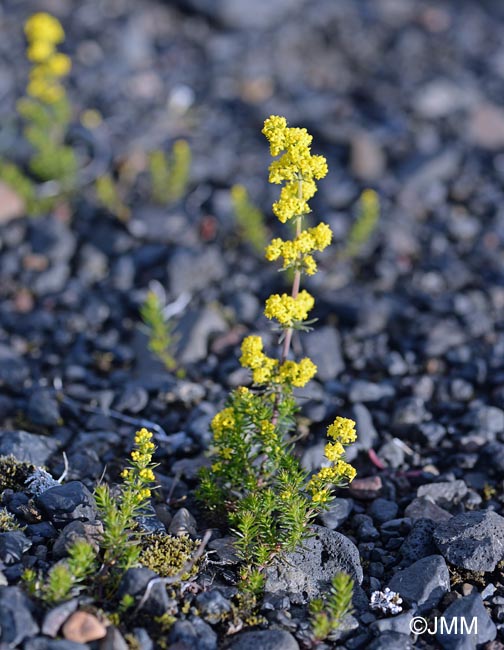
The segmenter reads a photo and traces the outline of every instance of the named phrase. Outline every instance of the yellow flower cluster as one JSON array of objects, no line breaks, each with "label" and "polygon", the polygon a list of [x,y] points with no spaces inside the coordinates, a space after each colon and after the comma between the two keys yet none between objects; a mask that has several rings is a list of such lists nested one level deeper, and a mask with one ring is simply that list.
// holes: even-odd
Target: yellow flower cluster
[{"label": "yellow flower cluster", "polygon": [[314,251],[321,251],[331,244],[332,236],[332,232],[327,224],[322,222],[315,227],[303,231],[293,240],[289,240],[285,241],[280,238],[275,238],[266,248],[265,254],[267,261],[274,261],[283,256],[283,270],[292,267],[303,271],[308,275],[313,275],[317,270],[317,265],[311,253]]},{"label": "yellow flower cluster", "polygon": [[302,388],[314,377],[317,371],[317,367],[307,356],[298,362],[287,360],[279,368],[277,381],[281,384],[291,384],[292,386]]},{"label": "yellow flower cluster", "polygon": [[254,383],[259,385],[271,382],[279,364],[278,360],[273,359],[267,356],[263,351],[263,343],[261,337],[256,335],[252,335],[245,338],[242,343],[241,350],[242,354],[240,358],[241,365],[252,370],[253,379]]},{"label": "yellow flower cluster", "polygon": [[[258,385],[269,383],[274,384],[291,385],[295,387],[304,387],[313,377],[316,373],[317,367],[309,358],[305,357],[299,362],[288,360],[280,364],[278,360],[268,357],[263,351],[263,345],[261,337],[253,335],[247,337],[243,340],[241,349],[242,353],[240,360],[242,366],[251,369],[254,383]],[[218,425],[217,434],[225,412],[232,409],[226,409],[215,416]],[[214,435],[216,430],[212,421]]]},{"label": "yellow flower cluster", "polygon": [[135,502],[140,503],[151,496],[151,490],[147,485],[155,480],[155,476],[152,467],[152,458],[156,447],[152,441],[153,434],[143,427],[141,430],[137,431],[134,440],[135,448],[131,453],[131,466],[123,470],[121,474],[129,488],[134,494]]},{"label": "yellow flower cluster", "polygon": [[230,406],[221,411],[216,414],[212,420],[211,425],[212,430],[214,435],[214,440],[218,442],[218,441],[222,439],[223,435],[226,431],[234,428],[235,424],[234,410]]},{"label": "yellow flower cluster", "polygon": [[322,179],[327,173],[327,165],[325,157],[311,154],[310,149],[312,138],[304,128],[296,128],[288,127],[285,118],[277,116],[272,116],[264,122],[263,133],[269,141],[271,156],[277,156],[284,151],[282,156],[270,165],[269,182],[277,184],[285,183],[281,191],[279,200],[273,204],[273,212],[283,224],[288,220],[310,212],[308,201],[313,197],[317,190],[315,179]]},{"label": "yellow flower cluster", "polygon": [[314,298],[309,292],[303,290],[294,298],[286,294],[273,294],[266,300],[264,314],[269,319],[276,319],[283,328],[291,328],[294,324],[306,320],[309,312],[314,307]]},{"label": "yellow flower cluster", "polygon": [[339,442],[344,445],[347,445],[355,442],[357,435],[355,429],[355,422],[351,419],[338,416],[328,428],[327,435],[334,440]]},{"label": "yellow flower cluster", "polygon": [[307,485],[307,490],[312,494],[312,500],[315,504],[320,505],[328,501],[331,497],[330,485],[340,485],[353,480],[356,474],[356,469],[344,460],[343,461],[344,445],[350,444],[356,440],[355,423],[352,419],[337,417],[332,424],[328,427],[327,434],[334,442],[330,442],[326,444],[324,452],[326,459],[331,463],[329,466],[321,468],[318,473],[311,478]]},{"label": "yellow flower cluster", "polygon": [[40,12],[31,16],[25,23],[25,33],[28,41],[27,58],[35,64],[30,73],[30,79],[27,89],[28,94],[44,103],[52,104],[64,97],[64,90],[58,79],[67,75],[71,68],[71,61],[69,57],[62,53],[56,51],[56,45],[64,41],[64,31],[59,21],[48,13]]},{"label": "yellow flower cluster", "polygon": [[138,451],[131,454],[133,460],[137,460],[132,456],[136,452],[138,456],[138,462],[144,463],[148,463],[151,461],[155,446],[152,442],[153,434],[145,428],[143,428],[136,433],[134,441]]}]

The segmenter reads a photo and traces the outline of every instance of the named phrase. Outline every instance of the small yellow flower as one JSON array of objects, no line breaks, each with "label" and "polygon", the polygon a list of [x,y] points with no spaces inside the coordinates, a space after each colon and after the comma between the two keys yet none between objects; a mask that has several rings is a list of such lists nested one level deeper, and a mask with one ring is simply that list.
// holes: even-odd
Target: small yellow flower
[{"label": "small yellow flower", "polygon": [[349,418],[337,417],[334,421],[328,428],[327,435],[335,440],[340,442],[345,445],[353,443],[356,439],[355,422]]},{"label": "small yellow flower", "polygon": [[301,322],[306,319],[309,311],[313,308],[314,302],[313,296],[303,289],[295,299],[287,294],[274,294],[267,299],[264,312],[265,316],[270,319],[275,319],[284,327],[288,328],[292,327],[295,322]]},{"label": "small yellow flower", "polygon": [[327,459],[333,462],[339,460],[344,453],[344,448],[342,444],[338,442],[333,443],[327,443],[324,450],[324,453]]},{"label": "small yellow flower", "polygon": [[32,15],[26,22],[24,27],[27,38],[31,41],[45,41],[50,43],[57,44],[64,40],[64,32],[60,22],[56,18],[45,12],[40,12]]},{"label": "small yellow flower", "polygon": [[43,41],[37,40],[32,43],[27,49],[26,53],[29,60],[33,62],[40,63],[45,61],[50,58],[54,51],[54,44],[48,41]]},{"label": "small yellow flower", "polygon": [[51,56],[45,64],[49,73],[57,77],[62,77],[68,75],[71,69],[71,59],[66,55],[62,53],[56,53]]}]

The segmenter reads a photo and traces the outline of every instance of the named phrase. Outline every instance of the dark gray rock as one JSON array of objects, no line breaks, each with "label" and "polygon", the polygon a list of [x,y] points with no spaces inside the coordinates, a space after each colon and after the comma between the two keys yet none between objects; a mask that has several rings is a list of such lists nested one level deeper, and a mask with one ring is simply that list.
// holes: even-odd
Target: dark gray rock
[{"label": "dark gray rock", "polygon": [[[148,584],[151,579],[158,577],[156,573],[144,567],[128,569],[124,574],[119,585],[118,594],[119,599],[126,595],[130,595],[134,597],[137,603],[142,599]],[[160,583],[154,585],[151,589],[149,596],[146,601],[142,606],[141,610],[147,614],[153,616],[160,616],[165,613],[169,605],[169,602],[165,586]]]},{"label": "dark gray rock", "polygon": [[446,428],[439,423],[435,422],[424,422],[418,425],[418,437],[425,443],[429,444],[434,447],[443,439],[446,433]]},{"label": "dark gray rock", "polygon": [[328,509],[321,513],[320,517],[326,527],[332,530],[336,529],[347,520],[353,509],[353,499],[335,498],[331,503]]},{"label": "dark gray rock", "polygon": [[194,616],[188,620],[178,621],[172,627],[168,636],[168,639],[171,644],[179,644],[185,648],[192,648],[200,650],[215,650],[217,647],[217,635],[208,624],[204,622],[201,618]]},{"label": "dark gray rock", "polygon": [[99,545],[99,539],[103,529],[101,522],[86,522],[78,520],[73,520],[62,529],[54,543],[52,551],[54,559],[60,559],[64,557],[68,554],[68,548],[78,540],[85,540],[92,544],[94,548],[98,551]]},{"label": "dark gray rock", "polygon": [[397,469],[403,465],[405,458],[405,452],[403,446],[398,438],[393,438],[381,446],[378,451],[378,457],[385,462],[387,466]]},{"label": "dark gray rock", "polygon": [[23,431],[5,431],[0,433],[0,455],[13,455],[17,460],[31,463],[38,466],[45,465],[53,453],[55,453],[60,446],[60,442],[56,439],[45,436],[37,435]]},{"label": "dark gray rock", "polygon": [[0,533],[0,561],[7,565],[11,565],[20,561],[23,554],[32,546],[32,542],[20,531],[14,531],[12,532],[8,532]]},{"label": "dark gray rock", "polygon": [[223,260],[221,251],[216,246],[208,246],[202,251],[198,251],[179,249],[175,252],[170,261],[168,271],[170,282],[171,293],[176,297],[183,293],[192,293],[200,291],[204,289],[214,282],[222,280],[225,276],[227,271]]},{"label": "dark gray rock", "polygon": [[440,522],[449,520],[452,516],[449,512],[441,508],[425,497],[416,498],[409,504],[405,510],[405,515],[413,520],[422,519],[428,519],[433,521]]},{"label": "dark gray rock", "polygon": [[398,572],[393,576],[388,585],[391,590],[399,593],[405,602],[409,605],[416,608],[421,613],[426,613],[438,604],[444,594],[450,590],[450,581],[448,569],[444,558],[439,555],[432,555],[419,560],[409,567]]},{"label": "dark gray rock", "polygon": [[45,637],[36,637],[26,642],[22,650],[90,650],[90,646],[88,644],[84,644],[62,639],[49,639]]},{"label": "dark gray rock", "polygon": [[220,22],[230,28],[247,29],[253,28],[262,29],[269,28],[279,23],[294,12],[300,11],[305,0],[277,0],[273,3],[263,0],[259,0],[255,3],[253,8],[247,0],[182,0],[182,4],[186,5],[191,9],[202,13]]},{"label": "dark gray rock", "polygon": [[427,419],[427,412],[425,406],[424,400],[419,397],[408,397],[400,400],[397,404],[392,417],[392,425],[395,427],[401,427],[407,425],[417,425]]},{"label": "dark gray rock", "polygon": [[467,338],[466,334],[459,324],[453,319],[447,319],[436,322],[429,329],[425,346],[425,355],[434,357],[441,356],[451,348],[463,344]]},{"label": "dark gray rock", "polygon": [[437,553],[437,548],[434,543],[433,538],[433,532],[436,526],[434,521],[427,519],[419,519],[414,522],[413,527],[400,548],[401,554],[405,561],[412,562],[418,559]]},{"label": "dark gray rock", "polygon": [[494,406],[479,405],[479,406],[473,408],[464,419],[464,424],[485,433],[494,434],[504,431],[504,411],[501,409]]},{"label": "dark gray rock", "polygon": [[6,386],[10,388],[17,389],[21,388],[26,379],[29,377],[29,369],[28,365],[20,355],[6,345],[0,343],[0,386]]},{"label": "dark gray rock", "polygon": [[132,385],[128,385],[114,405],[115,409],[122,412],[127,411],[135,414],[141,412],[147,405],[149,397],[146,389],[140,386]]},{"label": "dark gray rock", "polygon": [[182,364],[194,363],[207,357],[210,338],[217,334],[225,333],[228,329],[227,323],[223,316],[217,309],[212,306],[207,306],[197,312],[193,310],[187,312],[181,320],[176,329],[176,335],[178,339],[176,355],[177,360]]},{"label": "dark gray rock", "polygon": [[288,631],[277,629],[263,630],[244,632],[234,637],[232,642],[229,647],[230,650],[299,650],[299,646],[295,638]]},{"label": "dark gray rock", "polygon": [[383,523],[393,519],[396,517],[398,510],[398,505],[393,501],[382,498],[378,498],[374,500],[369,509],[369,513],[373,519],[379,523]]},{"label": "dark gray rock", "polygon": [[410,624],[413,617],[413,611],[409,611],[398,615],[380,619],[377,620],[370,625],[371,629],[381,635],[389,631],[398,633],[406,636],[410,634]]},{"label": "dark gray rock", "polygon": [[445,650],[474,650],[481,645],[495,639],[497,631],[484,605],[480,594],[475,592],[452,603],[445,611],[443,615],[447,627],[441,628],[438,621],[438,631],[436,635],[437,640]]},{"label": "dark gray rock", "polygon": [[9,647],[15,647],[24,640],[38,634],[39,628],[32,615],[31,606],[29,600],[18,587],[0,587],[0,642],[5,644]]},{"label": "dark gray rock", "polygon": [[358,432],[358,437],[355,443],[348,447],[346,455],[347,459],[350,463],[356,456],[360,450],[367,451],[375,446],[379,438],[370,413],[364,404],[356,403],[353,408],[353,418],[356,423],[356,428]]},{"label": "dark gray rock", "polygon": [[463,480],[457,480],[450,482],[442,482],[423,485],[418,488],[417,493],[417,497],[425,497],[431,500],[438,505],[444,508],[448,508],[459,503],[464,498],[468,491],[467,486]]},{"label": "dark gray rock", "polygon": [[395,396],[395,389],[388,383],[378,384],[362,380],[357,380],[351,383],[349,394],[349,398],[351,402],[356,403],[358,402],[365,403],[377,402],[385,398],[391,398]]},{"label": "dark gray rock", "polygon": [[403,634],[393,631],[385,631],[376,639],[367,646],[368,650],[413,650],[413,644],[409,635]]},{"label": "dark gray rock", "polygon": [[42,426],[54,426],[61,423],[61,417],[58,403],[51,391],[44,389],[37,389],[32,394],[28,402],[28,410],[27,415],[32,423]]},{"label": "dark gray rock", "polygon": [[76,611],[79,603],[78,599],[74,598],[63,603],[55,607],[46,613],[43,619],[41,633],[45,635],[53,638],[57,636],[58,632],[63,624],[72,613]]},{"label": "dark gray rock", "polygon": [[196,599],[196,604],[200,614],[205,620],[211,624],[217,624],[227,613],[231,611],[231,603],[217,590],[215,589],[210,591],[199,594]]},{"label": "dark gray rock", "polygon": [[482,449],[480,455],[480,461],[485,465],[490,465],[494,470],[500,474],[504,474],[504,444],[500,442],[488,442]]},{"label": "dark gray rock", "polygon": [[317,365],[317,378],[323,382],[336,378],[345,368],[341,350],[341,343],[338,331],[333,327],[329,326],[325,326],[312,331],[306,334],[303,339],[305,354]]},{"label": "dark gray rock", "polygon": [[97,516],[97,510],[93,495],[90,492],[85,485],[78,481],[73,481],[62,485],[51,488],[36,497],[35,500],[36,504],[40,509],[50,520],[57,527],[61,527],[73,520],[88,521],[94,521]]},{"label": "dark gray rock", "polygon": [[340,533],[318,526],[313,526],[314,535],[306,540],[298,551],[288,554],[284,562],[277,562],[266,571],[266,579],[265,592],[270,593],[285,592],[290,596],[292,601],[304,602],[306,598],[311,599],[317,597],[321,591],[326,589],[332,578],[338,572],[348,573],[359,585],[362,581],[363,575],[358,549],[350,540]]},{"label": "dark gray rock", "polygon": [[459,567],[475,571],[493,571],[495,567],[504,557],[504,518],[492,511],[474,511],[453,516],[449,521],[441,523],[436,527],[433,537],[438,549],[449,562]]}]

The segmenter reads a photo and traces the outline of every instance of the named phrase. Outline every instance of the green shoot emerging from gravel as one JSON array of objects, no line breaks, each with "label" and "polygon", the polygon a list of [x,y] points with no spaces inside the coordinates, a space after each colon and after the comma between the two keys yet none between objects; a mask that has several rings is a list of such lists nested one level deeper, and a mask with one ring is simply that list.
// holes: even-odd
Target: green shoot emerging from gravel
[{"label": "green shoot emerging from gravel", "polygon": [[247,189],[242,185],[234,185],[231,189],[231,198],[234,215],[244,240],[249,243],[257,254],[263,255],[268,242],[267,240],[268,236],[264,221],[264,216],[260,209],[255,206],[250,199]]},{"label": "green shoot emerging from gravel", "polygon": [[155,150],[149,154],[149,168],[152,198],[159,204],[168,204],[173,203],[179,200],[185,195],[189,181],[191,164],[191,150],[187,141],[183,140],[177,140],[173,145],[171,154],[168,158],[162,150]]},{"label": "green shoot emerging from gravel", "polygon": [[110,487],[106,484],[99,485],[95,490],[95,499],[103,522],[104,530],[101,541],[102,574],[107,574],[119,571],[119,575],[124,571],[134,566],[138,563],[141,551],[139,540],[140,534],[137,530],[136,518],[141,515],[145,515],[145,510],[150,502],[152,484],[155,479],[153,469],[157,466],[151,462],[156,447],[152,442],[152,434],[144,428],[137,432],[135,438],[135,448],[131,453],[131,459],[129,467],[122,471],[123,484],[119,489],[118,495],[112,493]]},{"label": "green shoot emerging from gravel", "polygon": [[91,544],[85,540],[79,539],[68,548],[68,558],[57,563],[50,570],[45,580],[32,569],[27,569],[23,575],[23,580],[32,594],[49,604],[58,603],[76,594],[84,588],[83,583],[89,578],[96,573],[98,566],[97,555]]},{"label": "green shoot emerging from gravel", "polygon": [[148,293],[140,311],[142,319],[149,332],[149,348],[164,364],[167,369],[171,371],[175,369],[177,365],[171,351],[174,341],[171,326],[163,314],[163,304],[160,298],[156,292],[151,290]]},{"label": "green shoot emerging from gravel", "polygon": [[312,253],[325,249],[332,239],[328,224],[322,223],[313,228],[303,229],[303,218],[310,210],[307,202],[316,192],[316,181],[328,173],[325,158],[310,153],[311,138],[305,129],[289,128],[284,117],[271,116],[265,123],[263,131],[270,143],[271,154],[278,157],[270,165],[270,182],[283,184],[279,199],[272,209],[282,223],[290,221],[295,225],[295,235],[291,240],[274,239],[265,251],[268,261],[282,260],[282,269],[293,272],[292,294],[272,295],[266,301],[265,316],[276,321],[282,346],[279,358],[269,357],[264,351],[261,336],[247,336],[242,344],[241,365],[250,369],[256,390],[240,387],[232,393],[226,406],[212,421],[213,445],[211,452],[213,463],[201,473],[200,497],[213,509],[227,511],[228,519],[238,538],[236,545],[243,561],[242,584],[247,590],[258,591],[262,588],[264,571],[277,555],[294,550],[309,534],[310,523],[331,500],[335,486],[345,485],[355,477],[355,469],[344,461],[344,447],[356,439],[353,420],[338,417],[328,429],[329,442],[325,446],[325,466],[311,478],[301,466],[293,451],[297,406],[292,389],[304,387],[316,374],[316,366],[308,357],[296,362],[290,358],[291,339],[295,330],[306,331],[313,322],[306,319],[315,299],[305,290],[300,291],[301,275],[314,275],[317,266]]},{"label": "green shoot emerging from gravel", "polygon": [[340,573],[333,577],[329,594],[326,598],[319,598],[314,600],[310,603],[310,607],[312,630],[315,640],[322,641],[326,639],[329,635],[340,627],[345,617],[352,613],[352,602],[354,582],[346,573]]},{"label": "green shoot emerging from gravel", "polygon": [[347,242],[342,254],[344,258],[351,258],[357,256],[369,240],[377,227],[380,214],[380,205],[377,193],[370,189],[363,191],[360,197],[357,219],[350,231]]}]

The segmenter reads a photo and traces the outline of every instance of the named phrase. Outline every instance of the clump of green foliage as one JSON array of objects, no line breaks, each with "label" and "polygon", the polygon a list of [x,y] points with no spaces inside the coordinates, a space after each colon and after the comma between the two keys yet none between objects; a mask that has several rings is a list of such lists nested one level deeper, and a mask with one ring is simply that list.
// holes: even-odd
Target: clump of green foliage
[{"label": "clump of green foliage", "polygon": [[[145,538],[139,560],[142,565],[152,570],[163,577],[171,577],[177,575],[189,561],[198,548],[200,543],[192,540],[186,535],[178,536],[155,534]],[[182,575],[180,580],[187,580],[198,573],[198,564],[193,564],[188,573]]]},{"label": "clump of green foliage", "polygon": [[14,456],[9,455],[7,456],[0,456],[0,494],[7,489],[11,489],[15,491],[21,490],[25,488],[25,483],[29,476],[32,475],[36,468],[33,464],[17,460]]},{"label": "clump of green foliage", "polygon": [[95,191],[98,202],[112,214],[122,221],[126,221],[130,218],[131,214],[130,210],[123,200],[117,184],[114,181],[111,174],[107,173],[97,178],[95,182]]},{"label": "clump of green foliage", "polygon": [[255,252],[260,255],[264,255],[264,250],[268,242],[268,234],[265,225],[265,219],[263,214],[259,208],[252,203],[247,190],[243,185],[234,185],[231,189],[231,196],[233,212],[237,223],[242,234],[244,240],[250,243]]},{"label": "clump of green foliage", "polygon": [[32,569],[24,570],[23,580],[31,594],[50,604],[58,603],[81,591],[85,587],[84,583],[95,574],[98,568],[97,555],[91,544],[83,539],[78,539],[68,548],[68,558],[59,562],[52,567],[45,578]]},{"label": "clump of green foliage", "polygon": [[108,484],[97,485],[94,494],[104,529],[100,543],[101,555],[104,571],[112,581],[125,571],[138,563],[141,552],[140,534],[137,530],[136,518],[143,514],[150,502],[151,487],[155,479],[153,469],[157,466],[151,461],[156,447],[152,442],[152,434],[144,428],[135,435],[135,448],[131,453],[131,460],[128,468],[124,469],[122,473],[123,483],[120,487],[118,496],[113,494]]},{"label": "clump of green foliage", "polygon": [[[64,31],[58,20],[47,13],[42,12],[32,15],[26,22],[24,28],[28,43],[27,56],[32,63],[26,94],[17,104],[18,112],[24,121],[24,136],[33,149],[28,166],[31,176],[26,175],[22,170],[12,163],[3,163],[0,167],[0,178],[10,186],[25,200],[26,208],[29,214],[38,214],[51,207],[59,198],[72,190],[76,183],[78,164],[74,150],[65,143],[72,113],[62,80],[71,70],[71,61],[68,56],[57,51],[56,47],[65,39]],[[54,181],[55,185],[48,194],[41,191],[36,182],[32,181],[32,177],[39,181]]]},{"label": "clump of green foliage", "polygon": [[353,612],[352,602],[354,582],[351,577],[344,573],[339,573],[332,578],[328,596],[311,601],[310,606],[312,632],[316,641],[323,641],[333,632],[337,630],[341,625],[345,617],[349,616]]},{"label": "clump of green foliage", "polygon": [[138,564],[142,549],[142,534],[137,527],[136,518],[145,514],[145,510],[150,501],[152,484],[155,479],[153,470],[156,466],[152,461],[155,447],[151,440],[153,435],[145,429],[141,429],[135,435],[135,447],[131,454],[129,466],[122,472],[123,484],[119,487],[118,494],[113,494],[108,484],[101,484],[96,487],[94,494],[103,525],[103,532],[100,539],[98,553],[87,540],[79,539],[69,546],[67,559],[61,561],[52,567],[45,578],[31,569],[25,571],[24,581],[33,594],[50,604],[60,602],[81,589],[86,588],[86,583],[93,577],[93,591],[99,590],[104,585],[108,594],[113,594],[124,571]]},{"label": "clump of green foliage", "polygon": [[25,527],[20,525],[17,520],[15,516],[6,509],[7,508],[0,507],[0,532],[9,532],[22,531]]},{"label": "clump of green foliage", "polygon": [[380,204],[378,196],[374,190],[367,189],[362,192],[360,198],[357,218],[351,229],[347,241],[347,243],[343,251],[343,257],[350,258],[357,256],[361,250],[370,239],[378,224],[380,213]]},{"label": "clump of green foliage", "polygon": [[241,365],[251,370],[255,391],[241,386],[231,394],[226,406],[212,421],[213,443],[210,453],[213,458],[211,466],[202,470],[199,496],[214,510],[224,510],[237,536],[236,545],[243,561],[241,577],[244,588],[259,592],[263,583],[263,571],[278,555],[295,549],[309,534],[310,523],[331,500],[334,487],[346,484],[355,476],[355,469],[343,460],[345,446],[355,440],[354,421],[339,416],[328,429],[329,441],[325,448],[326,467],[310,477],[293,452],[297,406],[292,389],[304,387],[316,374],[316,366],[308,357],[297,362],[290,359],[290,345],[294,331],[306,331],[313,322],[306,320],[315,300],[306,290],[300,291],[301,276],[314,274],[317,268],[312,253],[329,245],[332,233],[326,223],[303,230],[303,218],[309,211],[308,201],[316,191],[316,181],[328,173],[325,158],[310,153],[311,137],[305,129],[288,128],[285,118],[271,116],[265,123],[263,132],[270,142],[271,155],[279,157],[270,165],[270,183],[284,183],[279,200],[272,209],[282,223],[290,221],[296,226],[292,240],[274,239],[266,250],[266,258],[271,261],[283,258],[282,268],[293,272],[292,294],[272,295],[266,301],[265,316],[277,322],[281,344],[280,359],[265,355],[261,336],[247,336],[242,344]]},{"label": "clump of green foliage", "polygon": [[156,291],[150,290],[147,295],[143,304],[140,310],[141,317],[149,332],[149,340],[148,347],[164,364],[168,371],[176,369],[177,365],[175,360],[171,351],[174,344],[174,337],[171,324],[165,317],[163,311],[165,306]]},{"label": "clump of green foliage", "polygon": [[149,155],[149,172],[152,198],[159,204],[168,204],[176,202],[182,198],[186,192],[189,181],[192,156],[190,146],[186,140],[180,139],[174,142],[171,152],[168,157],[162,150],[152,151]]}]

